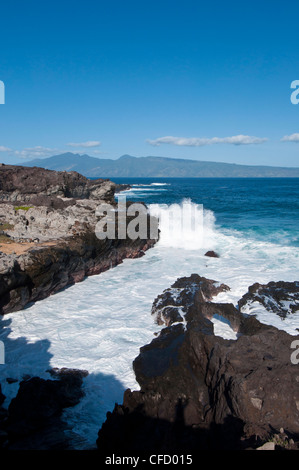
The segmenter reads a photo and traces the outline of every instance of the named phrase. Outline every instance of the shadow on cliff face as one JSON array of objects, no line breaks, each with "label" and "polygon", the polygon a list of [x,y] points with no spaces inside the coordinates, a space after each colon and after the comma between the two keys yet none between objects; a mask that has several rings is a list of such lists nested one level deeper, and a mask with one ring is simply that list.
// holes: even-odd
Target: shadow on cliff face
[{"label": "shadow on cliff face", "polygon": [[[245,423],[239,418],[232,416],[227,416],[221,424],[212,423],[208,426],[194,427],[186,425],[184,419],[184,410],[185,406],[180,399],[176,406],[176,415],[174,421],[150,417],[144,413],[143,405],[138,405],[135,410],[131,412],[122,406],[116,405],[113,413],[107,412],[107,420],[99,431],[97,440],[98,452],[102,457],[113,453],[117,455],[139,455],[147,457],[154,454],[169,455],[184,455],[191,454],[194,458],[202,456],[201,451],[231,451],[254,450],[265,444],[265,440],[255,435],[245,438],[243,432]],[[286,450],[282,439],[276,443],[275,450]],[[287,433],[283,439],[294,439],[298,442],[299,435]],[[272,429],[274,435],[278,436],[279,430]]]},{"label": "shadow on cliff face", "polygon": [[[64,368],[60,369],[55,368],[50,364],[53,356],[50,352],[51,343],[47,340],[39,340],[30,344],[25,337],[10,338],[11,330],[9,326],[12,320],[4,319],[0,321],[0,339],[3,343],[5,348],[5,364],[0,364],[0,449],[9,450],[64,450],[77,449],[84,450],[95,448],[98,430],[100,425],[99,412],[102,406],[102,415],[106,416],[105,402],[102,395],[109,396],[115,394],[121,397],[124,391],[122,384],[114,377],[102,374],[90,374],[84,370]],[[79,422],[80,430],[75,432],[71,429]]]},{"label": "shadow on cliff face", "polygon": [[144,454],[161,453],[175,454],[205,450],[241,450],[257,446],[258,441],[241,440],[244,423],[240,419],[233,417],[228,417],[222,425],[213,424],[209,427],[194,427],[185,425],[183,413],[185,406],[180,399],[176,406],[176,416],[173,422],[167,420],[149,417],[145,415],[142,404],[132,412],[117,405],[114,412],[106,414],[108,419],[99,431],[97,443],[99,454],[113,452],[122,455],[130,453]]},{"label": "shadow on cliff face", "polygon": [[50,346],[50,342],[47,340],[38,340],[34,343],[28,342],[26,338],[21,336],[17,338],[10,337],[12,332],[11,327],[10,329],[11,320],[4,317],[1,318],[0,325],[0,340],[3,342],[5,351],[5,364],[0,365],[1,382],[5,378],[11,378],[10,384],[25,378],[32,374],[32,365],[29,358],[38,357],[39,371],[44,371],[50,368],[50,362],[53,355],[49,352]]},{"label": "shadow on cliff face", "polygon": [[[123,405],[117,405],[101,428],[97,442],[99,451],[125,453],[192,453],[198,450],[236,450],[255,449],[265,444],[276,449],[290,450],[299,448],[299,417],[298,372],[290,357],[290,346],[297,337],[267,324],[260,323],[254,315],[245,315],[232,304],[212,302],[217,283],[194,274],[187,278],[181,278],[154,301],[152,312],[161,323],[166,325],[155,339],[140,349],[140,354],[132,364],[141,391],[125,390]],[[277,299],[277,291],[284,307],[292,292],[298,294],[298,283],[296,282],[281,291],[281,285],[261,286],[263,297],[267,291]],[[236,335],[236,339],[226,339],[215,334],[212,320],[215,314],[228,321]],[[184,315],[185,325],[181,317],[182,305],[185,309]],[[222,291],[228,286],[221,285]]]}]

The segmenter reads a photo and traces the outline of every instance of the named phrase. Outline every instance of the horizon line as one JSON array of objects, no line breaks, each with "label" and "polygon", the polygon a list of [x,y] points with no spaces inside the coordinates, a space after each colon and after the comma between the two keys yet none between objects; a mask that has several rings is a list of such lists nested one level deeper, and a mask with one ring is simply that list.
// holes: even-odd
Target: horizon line
[{"label": "horizon line", "polygon": [[[89,155],[86,153],[61,152],[63,153],[55,154],[42,158],[34,158],[25,162],[19,162],[11,165],[16,166],[26,166],[26,164],[36,161],[42,162],[50,159],[54,157],[59,157],[64,155],[68,155],[91,158],[97,160],[103,160],[118,161],[124,157],[135,158],[133,159],[150,158],[165,159],[177,161],[190,161],[200,163],[231,165],[250,167],[276,168],[299,169],[299,166],[295,167],[295,166],[268,165],[262,164],[261,165],[255,164],[251,164],[253,165],[243,163],[227,162],[211,160],[198,160],[190,158],[174,157],[157,156],[151,155],[139,156],[135,156],[127,154],[124,154],[118,157],[112,158],[103,158]],[[1,163],[4,165],[10,165],[9,163]]]}]

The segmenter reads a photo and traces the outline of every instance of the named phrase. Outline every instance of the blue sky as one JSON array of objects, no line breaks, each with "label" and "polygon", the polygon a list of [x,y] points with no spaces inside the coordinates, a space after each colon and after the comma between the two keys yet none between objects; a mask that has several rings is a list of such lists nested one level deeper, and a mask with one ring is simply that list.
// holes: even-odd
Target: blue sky
[{"label": "blue sky", "polygon": [[114,0],[57,1],[11,0],[1,4],[0,57],[0,79],[5,83],[5,104],[0,106],[0,162],[19,163],[68,151],[104,158],[117,158],[124,154],[139,156],[151,155],[259,165],[299,166],[299,105],[291,104],[291,83],[299,78],[298,39],[299,0],[222,1]]}]

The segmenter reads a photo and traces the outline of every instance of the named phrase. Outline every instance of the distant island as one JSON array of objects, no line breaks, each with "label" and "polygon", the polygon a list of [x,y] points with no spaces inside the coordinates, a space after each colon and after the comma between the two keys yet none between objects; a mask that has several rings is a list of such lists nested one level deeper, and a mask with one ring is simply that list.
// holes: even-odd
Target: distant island
[{"label": "distant island", "polygon": [[183,177],[231,177],[235,178],[256,177],[299,177],[299,168],[263,166],[255,166],[218,162],[199,161],[195,160],[160,157],[155,156],[139,157],[124,155],[117,159],[102,159],[89,156],[70,153],[65,153],[43,159],[33,159],[22,166],[37,167],[58,171],[75,171],[89,178],[143,177],[174,177],[178,178]]}]

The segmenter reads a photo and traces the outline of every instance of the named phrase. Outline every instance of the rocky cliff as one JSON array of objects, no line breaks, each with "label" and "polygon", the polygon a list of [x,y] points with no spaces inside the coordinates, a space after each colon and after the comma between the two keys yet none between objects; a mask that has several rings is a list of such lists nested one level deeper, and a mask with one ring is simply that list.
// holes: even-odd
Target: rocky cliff
[{"label": "rocky cliff", "polygon": [[46,202],[45,196],[54,198],[59,197],[83,199],[107,200],[111,201],[113,199],[115,184],[108,180],[99,179],[91,180],[74,171],[69,172],[65,171],[53,171],[35,167],[30,168],[19,166],[0,164],[0,200],[14,202],[31,203],[33,199],[35,205],[43,205],[37,202],[42,195],[42,202]]},{"label": "rocky cliff", "polygon": [[[87,371],[65,369],[49,369],[50,378],[46,380],[38,377],[25,378],[20,384],[16,397],[11,400],[8,409],[1,407],[1,387],[0,391],[0,449],[11,450],[68,450],[73,449],[74,437],[68,429],[67,423],[62,419],[63,409],[76,406],[84,395],[83,386],[83,378],[88,375]],[[2,403],[5,398],[2,394]]]},{"label": "rocky cliff", "polygon": [[[115,191],[125,189],[108,180],[99,179],[91,181],[76,172],[59,172],[46,170],[39,168],[27,168],[0,164],[0,314],[18,311],[29,303],[43,299],[67,286],[83,280],[87,276],[94,275],[111,268],[122,262],[126,258],[141,257],[156,241],[149,238],[132,240],[128,237],[124,239],[107,239],[101,240],[96,236],[97,208],[103,203],[112,205],[118,218]],[[0,387],[0,448],[28,450],[49,449],[56,450],[73,448],[74,442],[78,437],[71,435],[66,423],[61,419],[64,409],[77,404],[84,394],[82,383],[87,371],[62,369],[58,370],[49,369],[51,379],[47,380],[37,377],[26,377],[20,382],[17,396],[5,408],[1,406],[5,399]],[[6,377],[7,383],[13,383],[14,379]]]},{"label": "rocky cliff", "polygon": [[[120,453],[184,453],[210,449],[255,449],[265,444],[277,449],[298,449],[299,435],[299,366],[291,362],[291,345],[299,336],[292,336],[271,326],[260,323],[254,316],[243,313],[242,309],[248,302],[259,301],[271,308],[270,300],[279,295],[281,305],[291,301],[290,316],[299,309],[299,283],[272,283],[263,286],[255,284],[242,299],[240,309],[231,304],[212,302],[219,292],[226,291],[230,287],[194,274],[187,278],[181,278],[154,301],[152,312],[157,322],[166,326],[150,344],[143,346],[133,365],[140,391],[126,390],[122,404],[117,404],[113,412],[107,414],[107,419],[100,430],[97,444],[100,451]],[[215,334],[214,325],[215,318],[229,326],[235,339],[226,339]]]},{"label": "rocky cliff", "polygon": [[100,273],[122,262],[123,259],[142,256],[156,241],[149,238],[132,240],[128,238],[124,239],[101,240],[96,237],[95,228],[99,218],[96,214],[97,207],[102,203],[108,203],[115,206],[117,215],[117,210],[114,194],[119,187],[111,181],[100,179],[92,181],[75,172],[59,172],[35,168],[1,165],[0,170],[0,314],[19,310],[29,303],[42,299],[76,282],[81,281],[87,276]]}]

